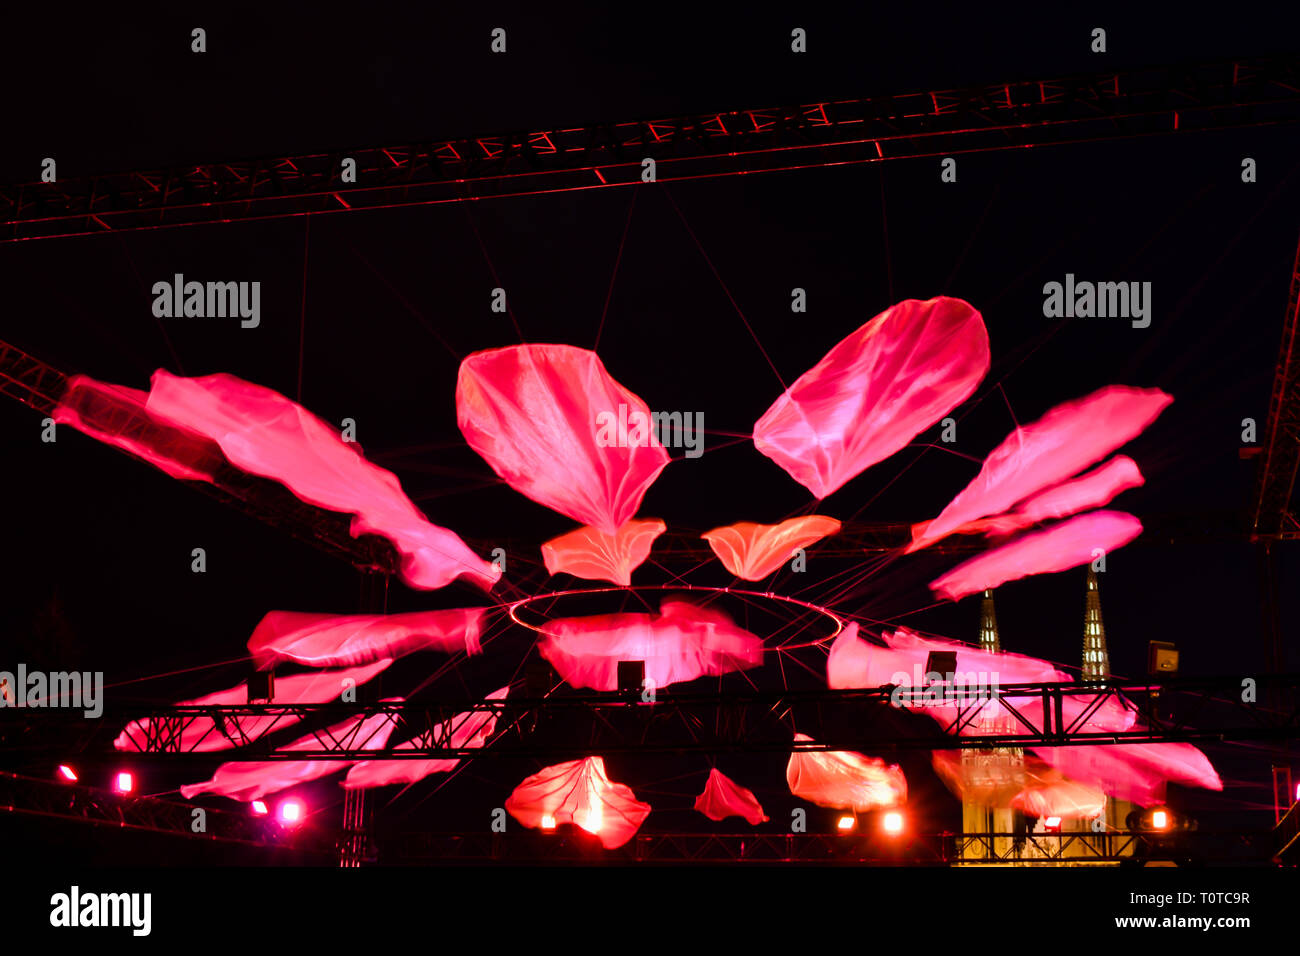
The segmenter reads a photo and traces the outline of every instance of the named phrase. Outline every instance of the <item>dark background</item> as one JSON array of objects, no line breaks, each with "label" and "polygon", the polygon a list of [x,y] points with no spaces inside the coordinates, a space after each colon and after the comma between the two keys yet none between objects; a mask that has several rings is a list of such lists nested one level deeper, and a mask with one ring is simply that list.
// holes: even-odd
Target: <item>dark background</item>
[{"label": "dark background", "polygon": [[[713,451],[668,467],[640,510],[690,532],[741,520],[773,522],[809,505],[807,491],[741,441],[782,388],[665,194],[674,200],[781,375],[789,383],[863,322],[901,298],[958,295],[982,310],[991,337],[993,369],[960,414],[959,452],[982,459],[1018,421],[1111,383],[1163,388],[1176,402],[1129,448],[1148,480],[1116,507],[1197,522],[1246,508],[1255,466],[1238,458],[1243,417],[1264,424],[1300,220],[1295,129],[1265,128],[962,156],[956,184],[941,184],[935,160],[905,161],[648,186],[619,189],[331,216],[300,218],[3,245],[3,338],[59,368],[142,389],[156,367],[191,376],[225,371],[284,392],[329,422],[354,417],[366,454],[394,472],[432,521],[453,528],[482,554],[507,544],[517,584],[542,591],[536,546],[573,524],[505,487],[459,437],[452,398],[460,358],[519,340],[509,319],[488,310],[496,273],[527,341],[599,345],[607,369],[654,408],[703,412]],[[602,6],[541,13],[487,5],[471,12],[335,13],[318,5],[226,5],[22,15],[5,58],[5,182],[36,180],[42,157],[56,156],[60,177],[231,159],[970,85],[1294,50],[1294,31],[1282,13],[1254,8],[1237,16],[1095,7],[1077,15],[1037,7],[859,10],[804,4],[780,10]],[[8,542],[0,625],[4,659],[47,668],[103,669],[121,694],[167,701],[232,685],[245,674],[244,641],[268,609],[356,611],[358,573],[70,429],[42,445],[39,417],[19,404],[0,404]],[[1110,556],[1101,596],[1114,672],[1142,676],[1148,639],[1177,641],[1185,674],[1258,673],[1266,664],[1256,550],[1242,539],[1133,545]],[[819,507],[840,519],[917,521],[934,516],[979,468],[960,456],[909,448],[854,480]],[[1082,643],[1083,570],[1007,584],[997,592],[1003,646],[1076,667]],[[841,610],[974,640],[977,601],[933,607],[926,584],[955,558],[925,554],[895,562]],[[435,776],[396,800],[389,816],[414,829],[474,829],[533,766],[480,760],[448,782]],[[262,325],[152,317],[150,286],[175,274],[262,282]],[[1123,320],[1044,320],[1042,285],[1072,272],[1080,279],[1151,281],[1155,319],[1144,331]],[[1209,826],[1267,826],[1269,754],[1249,747],[1209,748],[1226,781],[1224,794],[1178,794]],[[657,806],[646,827],[681,829],[703,825],[689,807],[708,767],[701,759],[610,759],[611,774]],[[516,673],[532,635],[514,630],[425,691],[482,695]],[[722,759],[718,766],[757,792],[780,829],[787,809],[783,758]],[[956,808],[919,758],[906,763],[917,811],[951,823]],[[478,599],[468,586],[425,595],[397,586],[389,610],[453,606]],[[1296,555],[1282,550],[1283,626],[1294,669]],[[412,686],[442,661],[423,654],[395,666],[384,691]],[[333,780],[313,788],[324,815],[338,813]],[[183,782],[158,769],[143,784],[156,794]],[[189,53],[191,27],[207,28],[208,53]],[[1108,54],[1088,51],[1093,26],[1108,29]],[[792,27],[808,30],[809,53],[789,53]],[[508,54],[489,53],[490,29],[507,29]],[[789,313],[790,289],[807,289],[808,314]],[[207,549],[208,573],[189,572],[191,548]],[[1242,157],[1257,159],[1259,182],[1240,182]]]}]

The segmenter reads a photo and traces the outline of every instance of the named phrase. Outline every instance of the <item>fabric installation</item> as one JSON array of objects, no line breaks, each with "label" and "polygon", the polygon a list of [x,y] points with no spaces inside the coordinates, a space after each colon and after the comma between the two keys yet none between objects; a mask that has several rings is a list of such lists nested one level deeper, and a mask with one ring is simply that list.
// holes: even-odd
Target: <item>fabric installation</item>
[{"label": "fabric installation", "polygon": [[552,575],[563,572],[583,579],[608,581],[621,586],[630,586],[631,573],[643,563],[649,555],[655,539],[667,529],[665,523],[657,519],[633,519],[626,522],[612,535],[589,525],[546,542],[541,547],[546,570]]},{"label": "fabric installation", "polygon": [[[796,751],[791,755],[787,768],[787,783],[792,794],[811,801],[820,806],[862,812],[901,805],[907,800],[907,784],[900,766],[891,765],[880,759],[846,751]],[[797,732],[794,738],[796,742],[813,740],[808,736]]]},{"label": "fabric installation", "polygon": [[711,768],[704,790],[695,798],[694,808],[712,820],[721,821],[731,816],[739,816],[753,826],[769,820],[753,792],[737,784],[716,768]]},{"label": "fabric installation", "polygon": [[964,755],[959,751],[935,751],[932,756],[933,768],[954,795],[966,802],[992,808],[1016,809],[1032,817],[1042,818],[1054,816],[1063,820],[1093,819],[1105,811],[1105,791],[1067,779],[1060,771],[1032,755],[989,754],[977,752]]},{"label": "fabric installation", "polygon": [[420,650],[474,654],[481,653],[480,640],[484,607],[385,615],[340,615],[278,611],[269,612],[258,625],[248,643],[255,665],[264,671],[286,661],[316,667],[360,665],[384,658],[396,659]]},{"label": "fabric installation", "polygon": [[799,550],[839,531],[841,526],[839,520],[819,515],[811,515],[786,520],[776,525],[766,525],[749,522],[742,522],[711,530],[702,535],[724,566],[735,576],[750,581],[759,581],[776,571]]},{"label": "fabric installation", "polygon": [[536,829],[551,829],[564,824],[573,824],[598,837],[605,849],[614,849],[628,842],[635,834],[651,810],[650,805],[639,801],[627,785],[611,782],[606,773],[603,758],[596,756],[550,766],[524,779],[513,791],[505,803],[506,811],[524,826]]}]

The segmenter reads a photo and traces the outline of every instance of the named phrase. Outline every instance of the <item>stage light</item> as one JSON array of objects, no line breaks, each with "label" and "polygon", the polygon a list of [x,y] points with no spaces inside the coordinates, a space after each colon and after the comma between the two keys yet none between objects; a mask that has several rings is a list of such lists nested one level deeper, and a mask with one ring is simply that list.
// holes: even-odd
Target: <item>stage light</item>
[{"label": "stage light", "polygon": [[133,776],[130,772],[122,771],[117,774],[115,781],[115,789],[120,793],[129,793],[133,791],[134,787],[134,781]]},{"label": "stage light", "polygon": [[251,812],[256,815],[264,815],[268,813],[268,808],[264,801],[259,800],[255,800],[250,804]]},{"label": "stage light", "polygon": [[65,780],[69,782],[76,782],[78,779],[77,775],[73,769],[67,765],[60,764],[57,769],[58,774]]},{"label": "stage light", "polygon": [[284,800],[279,806],[278,813],[280,822],[287,826],[295,826],[303,820],[304,810],[302,803],[295,799]]},{"label": "stage light", "polygon": [[904,819],[903,814],[897,811],[890,811],[885,814],[883,818],[882,825],[885,832],[892,835],[898,835],[904,830]]},{"label": "stage light", "polygon": [[1154,810],[1151,815],[1151,828],[1158,830],[1162,830],[1167,828],[1169,821],[1167,812],[1164,810]]},{"label": "stage light", "polygon": [[1300,784],[1297,784],[1296,788],[1295,797],[1296,801],[1300,802]]},{"label": "stage light", "polygon": [[1049,816],[1044,821],[1044,826],[1047,831],[1059,831],[1063,820],[1058,816]]},{"label": "stage light", "polygon": [[593,799],[589,806],[583,822],[579,825],[589,833],[598,834],[603,825],[603,812],[601,806]]},{"label": "stage light", "polygon": [[549,814],[544,814],[541,819],[540,825],[542,830],[554,830],[556,826],[556,822],[553,816]]},{"label": "stage light", "polygon": [[856,818],[852,816],[846,815],[840,817],[837,822],[837,827],[842,832],[852,831],[856,825]]}]

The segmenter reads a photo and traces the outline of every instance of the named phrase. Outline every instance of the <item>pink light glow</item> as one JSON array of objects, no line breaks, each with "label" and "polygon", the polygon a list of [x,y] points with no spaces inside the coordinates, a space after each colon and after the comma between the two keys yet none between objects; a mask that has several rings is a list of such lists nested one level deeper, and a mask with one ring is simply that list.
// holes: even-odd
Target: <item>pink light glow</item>
[{"label": "pink light glow", "polygon": [[132,773],[123,771],[117,774],[115,780],[115,789],[120,793],[131,793],[134,789],[134,779]]},{"label": "pink light glow", "polygon": [[620,660],[644,660],[647,684],[661,689],[672,684],[757,666],[762,660],[762,639],[734,625],[723,612],[668,598],[662,602],[660,614],[627,613],[560,619],[547,622],[542,628],[545,636],[538,644],[539,653],[552,664],[563,679],[572,686],[605,691],[617,690],[617,665]]},{"label": "pink light glow", "polygon": [[[1114,385],[1099,390],[1083,398],[1056,406],[1035,423],[1015,429],[986,459],[979,473],[933,521],[920,525],[908,550],[916,550],[957,531],[962,526],[989,515],[1000,515],[1017,503],[1061,483],[1143,432],[1174,399],[1158,389],[1143,389]],[[1114,475],[1106,474],[1098,485],[1095,475],[1056,499],[1038,503],[1035,508],[1059,508],[1077,497],[1084,499],[1100,494]]]},{"label": "pink light glow", "polygon": [[643,400],[611,378],[595,352],[566,345],[527,344],[474,353],[461,362],[455,399],[459,428],[471,447],[514,489],[541,504],[612,536],[636,513],[646,491],[670,460],[650,428],[650,410]]},{"label": "pink light glow", "polygon": [[737,784],[715,768],[711,768],[703,792],[695,798],[694,808],[712,820],[720,821],[732,815],[741,817],[754,826],[769,819],[752,791]]},{"label": "pink light glow", "polygon": [[657,519],[633,519],[624,523],[613,536],[597,528],[586,526],[548,541],[541,548],[547,572],[553,575],[562,572],[588,580],[601,580],[624,586],[630,586],[631,572],[641,565],[649,555],[654,540],[666,530],[665,522]]},{"label": "pink light glow", "polygon": [[1081,566],[1095,559],[1099,553],[1108,553],[1134,540],[1142,531],[1141,523],[1133,516],[1122,512],[1102,510],[1080,515],[1055,524],[1042,531],[1024,534],[1001,546],[972,558],[931,582],[930,587],[937,596],[955,601],[967,595],[1035,574],[1058,572]]},{"label": "pink light glow", "polygon": [[251,811],[256,815],[266,815],[268,812],[268,808],[265,802],[261,800],[253,800],[250,805]]},{"label": "pink light glow", "polygon": [[818,515],[810,515],[786,520],[774,525],[741,522],[709,531],[702,535],[723,564],[732,574],[745,580],[758,581],[778,570],[795,552],[839,531],[842,524],[836,519]]},{"label": "pink light glow", "polygon": [[624,785],[611,782],[606,774],[603,758],[596,756],[550,766],[524,779],[505,802],[507,812],[526,827],[540,828],[549,820],[551,825],[571,823],[596,835],[607,850],[617,848],[632,838],[650,812],[650,805],[638,801],[631,789]]},{"label": "pink light glow", "polygon": [[959,751],[936,751],[931,755],[934,769],[951,791],[964,802],[986,807],[1018,809],[1029,816],[1041,818],[1051,816],[1073,819],[1091,819],[1104,811],[1105,791],[1068,780],[1057,770],[1031,754],[1024,755],[1017,759],[987,759],[978,754],[964,754]]},{"label": "pink light glow", "polygon": [[755,424],[754,445],[821,500],[866,469],[892,455],[970,396],[989,368],[989,343],[982,316],[962,299],[939,297],[924,301],[907,299],[882,312],[835,346],[822,360],[798,378]]},{"label": "pink light glow", "polygon": [[68,782],[76,782],[78,779],[77,775],[73,769],[67,765],[60,764],[57,769],[59,774]]},{"label": "pink light glow", "polygon": [[283,662],[290,661],[313,667],[362,665],[386,658],[393,659],[421,650],[476,654],[482,650],[479,645],[484,607],[383,615],[343,615],[273,611],[264,616],[247,644],[257,668],[265,670]]},{"label": "pink light glow", "polygon": [[[295,826],[302,822],[305,817],[305,809],[301,801],[294,799],[287,799],[280,803],[278,809],[278,816],[281,823],[290,826]],[[262,804],[264,812],[266,804]]]}]

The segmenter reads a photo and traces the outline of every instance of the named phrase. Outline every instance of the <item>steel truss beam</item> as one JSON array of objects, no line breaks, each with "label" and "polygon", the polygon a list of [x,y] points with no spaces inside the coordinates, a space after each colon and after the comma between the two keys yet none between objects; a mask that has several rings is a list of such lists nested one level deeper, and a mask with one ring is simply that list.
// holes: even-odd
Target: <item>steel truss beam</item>
[{"label": "steel truss beam", "polygon": [[[1274,709],[1243,701],[1241,678],[1184,679],[1158,684],[1023,683],[990,689],[942,683],[916,688],[770,693],[660,695],[648,704],[636,693],[479,701],[301,705],[273,704],[157,707],[129,715],[141,720],[142,731],[132,735],[133,751],[173,759],[337,760],[490,757],[562,757],[622,753],[695,753],[866,750],[877,753],[907,750],[974,749],[1239,740],[1284,741],[1300,737],[1300,676],[1258,677],[1257,693],[1272,689],[1282,704]],[[412,739],[419,745],[401,751],[374,747],[356,731],[338,736],[327,728],[349,717],[383,715],[395,725],[392,742]],[[493,713],[498,733],[483,749],[450,746],[453,730],[477,712]],[[1121,706],[1138,716],[1131,730],[1085,730],[1087,721],[1104,706]],[[899,720],[900,711],[941,697],[956,717],[943,728],[929,719]],[[59,711],[28,711],[10,707],[0,711],[0,733],[6,721],[24,721],[33,730],[60,726]],[[975,731],[975,720],[996,708],[1012,729],[1008,732]],[[38,733],[5,733],[17,748],[45,746]],[[316,740],[310,749],[280,750],[285,732]],[[237,750],[199,753],[196,747],[220,737]],[[1083,705],[1073,720],[1064,718],[1066,699]],[[791,725],[815,739],[793,742]],[[266,731],[250,721],[276,717]],[[121,709],[102,719],[125,721]]]},{"label": "steel truss beam", "polygon": [[1291,539],[1300,538],[1300,521],[1290,508],[1300,459],[1300,350],[1296,349],[1297,327],[1300,323],[1300,246],[1298,246],[1292,272],[1281,344],[1273,383],[1256,484],[1251,530],[1254,540]]},{"label": "steel truss beam", "polygon": [[[0,190],[0,241],[108,233],[128,230],[427,204],[640,184],[643,158],[654,158],[658,181],[675,181],[819,166],[854,164],[1181,132],[1289,123],[1300,120],[1300,70],[1295,57],[1263,57],[1223,62],[869,98],[864,98],[537,131],[517,131],[494,136],[105,175],[78,180],[26,184]],[[342,182],[343,158],[356,160],[356,183]]]}]

